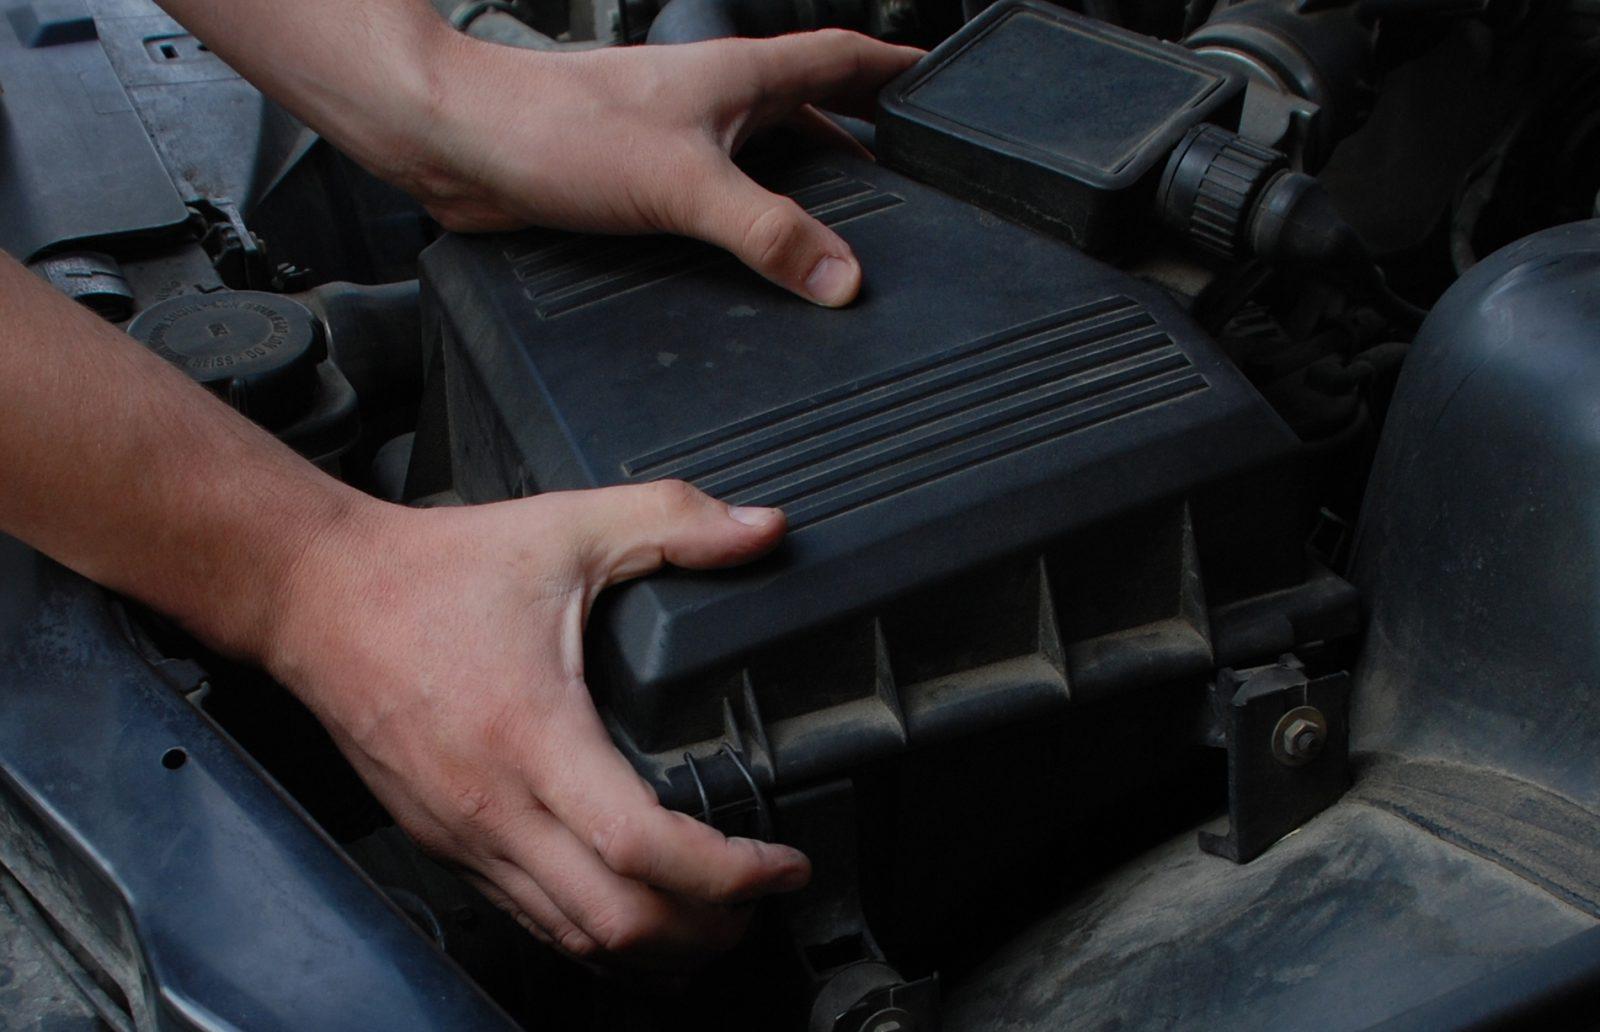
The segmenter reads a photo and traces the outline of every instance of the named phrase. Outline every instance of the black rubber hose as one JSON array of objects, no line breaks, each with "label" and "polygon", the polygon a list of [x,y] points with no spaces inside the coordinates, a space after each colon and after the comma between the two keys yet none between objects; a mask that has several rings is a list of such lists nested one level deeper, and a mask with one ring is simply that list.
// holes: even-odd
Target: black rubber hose
[{"label": "black rubber hose", "polygon": [[864,21],[863,4],[858,0],[704,0],[670,0],[655,17],[647,36],[647,42],[653,44],[687,43],[734,37],[760,38],[825,27],[859,28]]},{"label": "black rubber hose", "polygon": [[1359,235],[1339,213],[1318,180],[1301,173],[1280,170],[1261,191],[1248,229],[1253,252],[1267,262],[1288,264],[1327,273],[1367,293],[1374,306],[1405,329],[1416,331],[1427,312],[1395,294]]},{"label": "black rubber hose", "polygon": [[414,280],[371,286],[341,282],[327,283],[296,296],[322,318],[328,329],[330,358],[354,388],[360,403],[364,434],[382,440],[413,427],[423,387],[424,361],[418,281]]}]

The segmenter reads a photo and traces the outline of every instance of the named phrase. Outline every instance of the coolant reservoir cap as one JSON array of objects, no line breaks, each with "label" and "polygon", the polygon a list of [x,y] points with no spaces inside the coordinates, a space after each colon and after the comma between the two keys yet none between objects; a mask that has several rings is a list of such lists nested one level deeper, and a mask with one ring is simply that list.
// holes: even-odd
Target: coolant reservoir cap
[{"label": "coolant reservoir cap", "polygon": [[142,312],[128,327],[128,332],[158,354],[219,395],[244,414],[269,427],[280,427],[290,422],[313,402],[317,388],[316,366],[327,354],[320,320],[307,307],[287,297],[258,291],[226,291],[169,298]]}]

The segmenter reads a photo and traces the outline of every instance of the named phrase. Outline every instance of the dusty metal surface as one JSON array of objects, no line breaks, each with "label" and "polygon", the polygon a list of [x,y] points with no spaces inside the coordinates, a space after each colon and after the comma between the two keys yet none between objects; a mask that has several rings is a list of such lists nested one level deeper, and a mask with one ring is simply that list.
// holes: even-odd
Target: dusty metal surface
[{"label": "dusty metal surface", "polygon": [[1403,818],[1444,841],[1497,864],[1593,917],[1600,918],[1600,817],[1569,800],[1530,783],[1487,770],[1440,762],[1387,760],[1367,764],[1352,799]]},{"label": "dusty metal surface", "polygon": [[[1178,836],[1034,925],[979,971],[951,988],[946,1029],[1183,1027],[1359,1029],[1472,981],[1594,925],[1594,849],[1600,825],[1592,815],[1529,784],[1477,771],[1464,783],[1431,764],[1377,764],[1347,798],[1247,866],[1199,853],[1190,834]],[[1521,842],[1514,856],[1471,847],[1491,825],[1496,843]],[[1154,928],[1164,929],[1163,942],[1149,942]]]},{"label": "dusty metal surface", "polygon": [[0,894],[0,1032],[99,1032],[105,1028],[40,942],[23,923],[4,897]]}]

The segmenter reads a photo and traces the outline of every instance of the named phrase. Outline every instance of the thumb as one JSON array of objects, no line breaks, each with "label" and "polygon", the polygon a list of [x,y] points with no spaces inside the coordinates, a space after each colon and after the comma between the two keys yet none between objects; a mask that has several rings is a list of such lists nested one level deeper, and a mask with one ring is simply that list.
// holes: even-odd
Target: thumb
[{"label": "thumb", "polygon": [[717,500],[682,481],[670,480],[569,493],[563,499],[576,508],[563,522],[579,534],[578,551],[599,588],[648,573],[666,564],[698,569],[720,567],[747,561],[772,550],[781,538],[786,526],[782,512],[776,509],[736,507]]},{"label": "thumb", "polygon": [[747,266],[774,283],[817,304],[829,307],[845,306],[857,296],[861,282],[861,269],[847,242],[816,220],[790,198],[768,192],[750,179],[729,160],[723,158],[718,169],[701,187],[693,235],[729,250]]}]

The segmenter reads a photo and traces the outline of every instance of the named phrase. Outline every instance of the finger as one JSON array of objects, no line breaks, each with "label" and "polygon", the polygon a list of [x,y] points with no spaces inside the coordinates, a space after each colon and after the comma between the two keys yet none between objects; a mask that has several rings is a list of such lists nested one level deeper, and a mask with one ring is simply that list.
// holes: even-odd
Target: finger
[{"label": "finger", "polygon": [[507,861],[531,875],[563,914],[570,915],[583,935],[597,946],[589,956],[605,955],[654,966],[703,959],[706,955],[733,947],[742,936],[749,919],[748,910],[703,904],[670,895],[612,872],[595,853],[549,812],[533,810],[514,828],[504,844]]},{"label": "finger", "polygon": [[817,304],[829,307],[841,307],[856,298],[861,282],[861,269],[847,242],[803,211],[792,199],[766,191],[724,157],[698,184],[689,205],[692,214],[687,232],[726,249],[761,276]]},{"label": "finger", "polygon": [[[576,935],[587,936],[556,907],[524,871],[507,862],[490,865],[494,872],[493,877],[464,869],[460,875],[494,906],[510,915],[525,931],[544,944],[580,956],[598,949],[590,939],[587,944],[576,941]],[[570,951],[557,940],[560,934],[579,947],[579,952]]]},{"label": "finger", "polygon": [[786,529],[781,510],[729,506],[679,480],[544,496],[575,508],[565,523],[581,536],[577,542],[580,557],[600,588],[653,571],[666,563],[694,569],[714,568],[753,559],[774,547]]},{"label": "finger", "polygon": [[868,161],[876,160],[871,151],[847,129],[811,105],[805,105],[797,110],[786,120],[786,124],[801,136],[820,146],[844,152]]},{"label": "finger", "polygon": [[[408,835],[430,853],[454,869],[495,906],[511,915],[518,924],[540,941],[578,958],[594,954],[599,948],[550,898],[529,875],[516,865],[498,860],[482,848],[464,845],[461,837],[446,830],[443,822],[416,812],[415,808],[403,802],[399,805],[390,804],[391,813],[400,820]],[[502,794],[517,798],[521,786],[513,782],[510,791]],[[476,811],[481,815],[493,811],[480,806]],[[494,834],[482,829],[491,840]]]},{"label": "finger", "polygon": [[561,734],[549,736],[555,747],[545,750],[525,771],[541,802],[617,875],[712,904],[747,902],[769,894],[799,890],[810,880],[810,863],[801,852],[785,845],[727,836],[689,816],[662,807],[653,791],[615,749],[592,707],[574,706],[564,713]]},{"label": "finger", "polygon": [[832,28],[818,31],[793,34],[760,41],[757,57],[764,102],[784,110],[807,103],[870,120],[875,116],[877,93],[887,82],[916,63],[925,53],[916,48],[888,44],[857,33]]}]

